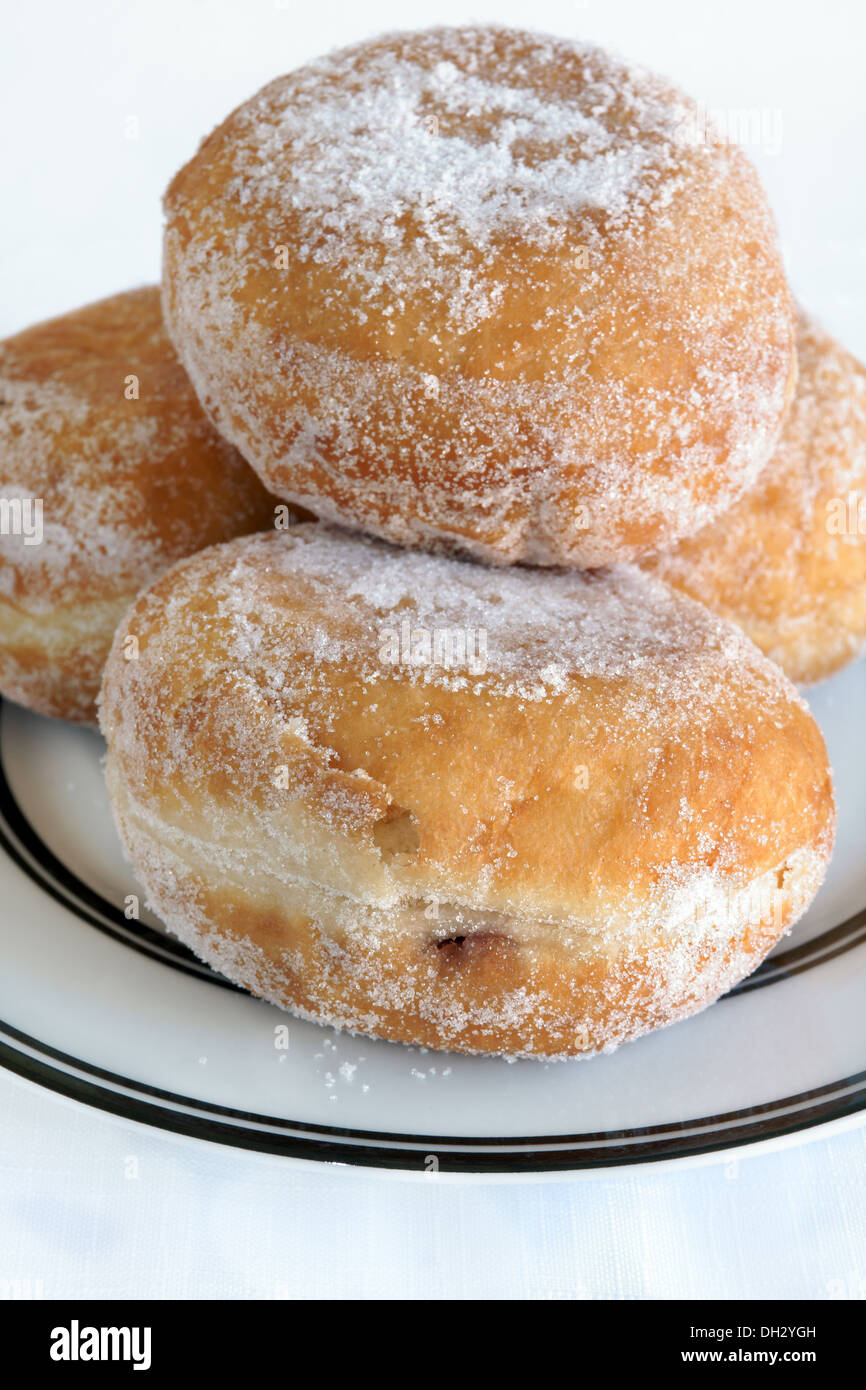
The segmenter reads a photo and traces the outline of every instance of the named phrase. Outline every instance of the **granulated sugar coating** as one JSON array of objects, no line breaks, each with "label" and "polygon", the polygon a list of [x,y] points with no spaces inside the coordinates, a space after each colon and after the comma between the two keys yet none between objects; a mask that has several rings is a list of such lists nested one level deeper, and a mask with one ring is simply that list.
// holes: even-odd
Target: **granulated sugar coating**
[{"label": "granulated sugar coating", "polygon": [[0,343],[0,496],[10,508],[0,536],[0,688],[3,694],[45,714],[93,722],[102,669],[118,619],[139,590],[177,559],[207,545],[272,524],[275,503],[235,449],[217,434],[202,410],[164,330],[158,288],[148,287],[116,295],[26,330]]},{"label": "granulated sugar coating", "polygon": [[339,52],[273,82],[227,118],[174,180],[166,196],[165,307],[169,331],[209,413],[275,492],[326,517],[407,544],[461,549],[492,560],[594,566],[662,548],[707,523],[754,482],[771,451],[794,382],[793,316],[771,217],[754,171],[742,152],[706,135],[693,104],[666,83],[587,45],[492,27],[396,34]]},{"label": "granulated sugar coating", "polygon": [[[182,562],[140,597],[117,633],[103,688],[101,723],[108,742],[108,781],[119,831],[152,905],[174,932],[230,978],[299,1014],[373,1035],[435,1047],[536,1056],[594,1052],[696,1011],[751,970],[809,903],[822,879],[834,836],[833,798],[822,736],[793,686],[737,629],[632,567],[597,572],[496,570],[308,525],[217,547]],[[139,660],[123,659],[128,636],[137,637]]]},{"label": "granulated sugar coating", "polygon": [[796,392],[777,449],[756,486],[724,516],[665,555],[646,560],[647,569],[736,622],[794,680],[810,684],[827,677],[861,654],[866,646],[866,369],[807,315],[801,312],[798,331],[799,374]]}]

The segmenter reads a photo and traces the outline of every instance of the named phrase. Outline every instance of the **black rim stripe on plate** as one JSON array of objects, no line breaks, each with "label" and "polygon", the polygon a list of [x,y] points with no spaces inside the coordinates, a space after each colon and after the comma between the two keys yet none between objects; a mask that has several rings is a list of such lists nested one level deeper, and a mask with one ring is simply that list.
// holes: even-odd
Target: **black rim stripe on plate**
[{"label": "black rim stripe on plate", "polygon": [[567,1134],[502,1137],[422,1135],[376,1130],[371,1131],[290,1120],[229,1107],[166,1090],[83,1061],[0,1020],[0,1031],[11,1041],[69,1069],[85,1071],[90,1078],[133,1090],[146,1098],[232,1121],[287,1131],[320,1134],[335,1138],[380,1142],[407,1146],[494,1148],[504,1147],[554,1150],[564,1146],[581,1147],[630,1138],[663,1138],[693,1130],[716,1133],[720,1126],[730,1127],[740,1122],[765,1119],[781,1111],[802,1109],[811,1102],[832,1101],[853,1089],[853,1098],[866,1098],[866,1071],[777,1100],[699,1118],[624,1129]]},{"label": "black rim stripe on plate", "polygon": [[[0,1065],[55,1092],[116,1115],[165,1130],[256,1152],[321,1161],[424,1172],[432,1151],[439,1171],[495,1174],[592,1169],[699,1156],[800,1132],[866,1109],[866,1086],[846,1096],[825,1099],[785,1117],[748,1119],[723,1131],[678,1135],[676,1152],[671,1150],[669,1138],[647,1138],[638,1143],[599,1149],[562,1147],[571,1141],[555,1139],[556,1148],[504,1152],[478,1151],[483,1144],[508,1143],[516,1146],[516,1141],[462,1140],[448,1141],[460,1147],[437,1149],[437,1141],[412,1138],[412,1147],[382,1147],[382,1136],[377,1135],[378,1144],[346,1143],[346,1136],[354,1136],[354,1131],[336,1131],[337,1139],[311,1138],[307,1134],[277,1133],[247,1128],[227,1121],[216,1123],[204,1114],[190,1114],[112,1091],[35,1059],[0,1042]],[[641,1136],[647,1131],[637,1130],[624,1133]],[[814,1094],[818,1096],[828,1088],[821,1087]]]},{"label": "black rim stripe on plate", "polygon": [[[150,956],[187,974],[195,975],[216,986],[240,992],[240,987],[215,972],[179,941],[141,922],[132,927],[118,906],[103,897],[80,878],[52,852],[25,815],[13,793],[0,754],[0,843],[19,868],[54,899],[88,923],[133,950]],[[0,696],[0,729],[5,704]],[[17,846],[22,847],[29,859],[21,854]]]}]

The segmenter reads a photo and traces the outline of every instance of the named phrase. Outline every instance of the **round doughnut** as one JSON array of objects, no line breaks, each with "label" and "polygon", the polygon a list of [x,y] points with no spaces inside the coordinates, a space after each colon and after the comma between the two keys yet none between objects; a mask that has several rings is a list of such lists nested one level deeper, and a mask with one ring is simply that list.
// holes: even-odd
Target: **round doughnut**
[{"label": "round doughnut", "polygon": [[207,545],[274,524],[274,501],[235,449],[219,437],[204,414],[163,329],[158,287],[125,292],[30,328],[0,343],[0,692],[41,713],[75,721],[96,722],[95,701],[114,628],[136,593],[174,561]]},{"label": "round doughnut", "polygon": [[[751,970],[807,906],[823,878],[835,831],[831,780],[821,733],[794,688],[739,630],[631,566],[603,572],[503,570],[388,546],[307,523],[287,533],[243,538],[182,561],[140,596],[116,635],[100,698],[109,790],[122,843],[151,904],[172,931],[211,965],[255,993],[304,1017],[382,1038],[468,1052],[563,1056],[602,1050],[700,1010]],[[125,660],[125,638],[135,636],[139,659]]]},{"label": "round doughnut", "polygon": [[720,519],[667,554],[647,560],[645,567],[743,627],[752,640],[794,680],[808,685],[829,676],[862,653],[866,644],[866,369],[804,312],[800,312],[798,328],[799,377],[795,395],[778,447],[757,486]]},{"label": "round doughnut", "polygon": [[176,176],[165,198],[164,289],[167,326],[207,411],[278,496],[311,508],[318,516],[407,545],[461,550],[487,560],[589,568],[663,549],[706,524],[754,483],[771,453],[795,381],[794,317],[770,212],[753,168],[742,152],[706,132],[697,107],[669,84],[588,45],[501,28],[469,27],[392,35],[338,52],[271,83],[227,118]]}]

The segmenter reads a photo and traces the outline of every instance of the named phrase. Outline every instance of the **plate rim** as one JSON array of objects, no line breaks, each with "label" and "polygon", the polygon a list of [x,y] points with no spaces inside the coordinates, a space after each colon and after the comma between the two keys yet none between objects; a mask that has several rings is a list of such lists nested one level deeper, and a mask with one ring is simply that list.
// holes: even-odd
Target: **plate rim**
[{"label": "plate rim", "polygon": [[[162,1130],[273,1156],[414,1172],[435,1156],[437,1172],[490,1176],[599,1171],[656,1163],[686,1161],[793,1136],[866,1112],[866,1071],[768,1104],[778,1111],[827,1095],[826,1099],[770,1121],[756,1113],[768,1109],[760,1105],[698,1120],[595,1134],[515,1137],[408,1135],[286,1120],[280,1117],[257,1116],[193,1097],[184,1097],[111,1072],[62,1052],[0,1020],[0,1067],[44,1088],[99,1110]],[[682,1139],[679,1151],[670,1147],[669,1134],[716,1122],[737,1121],[754,1114],[754,1120]],[[582,1141],[655,1135],[642,1145],[575,1148]],[[118,1089],[100,1083],[104,1078],[113,1082]],[[69,1069],[52,1065],[61,1060]],[[847,1086],[849,1095],[838,1095]]]}]

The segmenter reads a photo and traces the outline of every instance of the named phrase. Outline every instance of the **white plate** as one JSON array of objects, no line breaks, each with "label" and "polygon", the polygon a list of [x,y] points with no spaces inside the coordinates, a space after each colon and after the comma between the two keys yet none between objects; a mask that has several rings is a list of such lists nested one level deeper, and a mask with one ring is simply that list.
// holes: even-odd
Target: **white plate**
[{"label": "white plate", "polygon": [[0,1064],[67,1096],[163,1129],[266,1153],[422,1172],[549,1174],[720,1154],[748,1143],[785,1142],[827,1123],[852,1123],[866,1107],[866,747],[861,720],[866,701],[866,661],[813,692],[811,702],[827,739],[836,774],[840,821],[836,855],[827,882],[808,915],[755,975],[705,1013],[605,1056],[582,1062],[537,1063],[459,1057],[357,1038],[299,1021],[237,990],[197,961],[144,912],[140,923],[124,917],[124,902],[140,891],[123,860],[111,822],[100,768],[101,742],[95,734],[48,721],[6,704],[0,713]]}]

